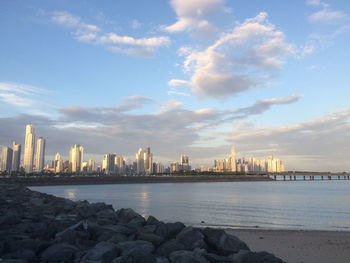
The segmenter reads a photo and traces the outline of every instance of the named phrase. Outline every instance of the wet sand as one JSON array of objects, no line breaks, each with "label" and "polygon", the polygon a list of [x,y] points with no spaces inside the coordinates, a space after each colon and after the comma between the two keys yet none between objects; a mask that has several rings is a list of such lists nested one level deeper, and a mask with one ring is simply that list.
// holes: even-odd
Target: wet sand
[{"label": "wet sand", "polygon": [[267,251],[274,254],[278,257],[289,263],[332,263],[350,263],[350,232],[342,231],[309,231],[287,230],[270,230],[248,229],[227,229],[226,231],[238,237],[247,243],[251,250],[256,251]]}]

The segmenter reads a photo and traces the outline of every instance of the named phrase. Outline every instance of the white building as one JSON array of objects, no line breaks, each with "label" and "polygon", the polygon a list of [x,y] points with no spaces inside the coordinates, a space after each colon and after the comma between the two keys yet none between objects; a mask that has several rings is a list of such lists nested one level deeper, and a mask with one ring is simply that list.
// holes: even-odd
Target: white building
[{"label": "white building", "polygon": [[45,144],[46,142],[44,138],[43,137],[39,137],[37,141],[36,150],[35,168],[35,169],[37,172],[41,172],[44,168],[45,158]]},{"label": "white building", "polygon": [[26,125],[25,145],[24,154],[24,166],[25,172],[29,173],[33,172],[34,151],[35,141],[35,129],[33,125]]},{"label": "white building", "polygon": [[21,152],[21,144],[16,144],[16,142],[13,142],[13,149],[12,166],[12,171],[19,171],[20,164]]},{"label": "white building", "polygon": [[84,148],[82,146],[78,145],[73,145],[75,146],[71,147],[69,154],[69,171],[74,173],[76,172],[78,173],[82,171],[83,163]]},{"label": "white building", "polygon": [[2,155],[1,170],[4,171],[11,172],[12,167],[12,163],[13,151],[10,147],[4,146],[2,148]]}]

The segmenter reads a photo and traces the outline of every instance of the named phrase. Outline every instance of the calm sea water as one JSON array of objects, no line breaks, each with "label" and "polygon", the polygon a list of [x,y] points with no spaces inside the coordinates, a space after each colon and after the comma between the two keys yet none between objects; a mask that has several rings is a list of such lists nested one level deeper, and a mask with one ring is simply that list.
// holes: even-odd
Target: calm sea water
[{"label": "calm sea water", "polygon": [[350,231],[350,180],[333,181],[307,181],[285,182],[229,182],[207,183],[179,183],[135,184],[95,185],[56,186],[31,187],[31,189],[75,200],[87,200],[91,202],[105,202],[113,205],[115,209],[130,207],[144,216],[152,215],[163,221],[170,222],[180,221],[186,224],[206,226],[241,228],[293,229],[343,230]]}]

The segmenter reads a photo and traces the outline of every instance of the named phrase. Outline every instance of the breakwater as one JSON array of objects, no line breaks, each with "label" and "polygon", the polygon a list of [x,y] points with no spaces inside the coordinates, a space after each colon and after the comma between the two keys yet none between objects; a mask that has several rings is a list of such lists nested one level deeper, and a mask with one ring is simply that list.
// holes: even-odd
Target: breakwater
[{"label": "breakwater", "polygon": [[276,262],[284,262],[270,253],[250,251],[249,246],[236,237],[228,234],[224,230],[211,228],[198,228],[187,226],[180,222],[170,223],[164,223],[151,216],[146,219],[132,210],[123,208],[115,211],[112,206],[104,203],[89,203],[85,201],[74,202],[70,200],[30,190],[22,186],[0,184],[0,261],[17,262],[144,262],[160,263],[197,262],[231,262],[235,263]]}]

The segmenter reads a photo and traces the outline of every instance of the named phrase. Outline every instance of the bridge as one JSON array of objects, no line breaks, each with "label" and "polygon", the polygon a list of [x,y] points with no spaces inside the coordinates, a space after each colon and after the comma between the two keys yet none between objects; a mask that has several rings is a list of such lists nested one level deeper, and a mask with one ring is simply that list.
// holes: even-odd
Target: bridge
[{"label": "bridge", "polygon": [[310,180],[308,181],[321,180],[350,180],[350,175],[348,174],[312,174],[308,173],[302,174],[304,173],[296,174],[267,174],[267,177],[276,181],[297,181],[304,180],[302,181]]}]

